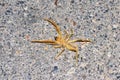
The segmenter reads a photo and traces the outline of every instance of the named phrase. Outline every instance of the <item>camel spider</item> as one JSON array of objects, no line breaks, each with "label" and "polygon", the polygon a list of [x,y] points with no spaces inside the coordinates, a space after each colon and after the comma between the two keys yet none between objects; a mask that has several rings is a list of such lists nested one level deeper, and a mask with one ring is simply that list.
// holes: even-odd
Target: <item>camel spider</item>
[{"label": "camel spider", "polygon": [[69,33],[66,31],[64,32],[66,33],[65,36],[63,36],[60,30],[60,28],[53,20],[49,19],[44,18],[46,19],[43,20],[47,21],[53,25],[58,34],[59,35],[55,37],[55,40],[33,40],[30,42],[35,43],[45,43],[51,45],[53,45],[54,48],[62,48],[61,52],[58,53],[55,57],[56,60],[65,50],[66,49],[70,50],[71,51],[76,52],[75,59],[76,57],[76,65],[78,62],[78,47],[77,46],[72,44],[72,43],[77,42],[91,42],[91,40],[87,40],[81,39],[70,40],[70,39],[73,35],[73,31],[71,29],[71,34],[67,34]]}]

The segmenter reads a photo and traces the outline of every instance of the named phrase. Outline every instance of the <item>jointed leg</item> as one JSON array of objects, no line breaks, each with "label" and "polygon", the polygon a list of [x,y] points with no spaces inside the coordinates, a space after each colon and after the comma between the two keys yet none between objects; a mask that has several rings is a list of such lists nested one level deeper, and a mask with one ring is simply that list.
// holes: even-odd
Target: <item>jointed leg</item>
[{"label": "jointed leg", "polygon": [[60,27],[51,19],[44,18],[44,20],[48,21],[49,22],[53,25],[60,37],[62,36],[62,34],[60,30]]},{"label": "jointed leg", "polygon": [[76,52],[75,56],[76,60],[76,67],[78,64],[78,55],[79,57],[78,52],[78,46],[77,45],[73,45],[76,47],[75,53]]},{"label": "jointed leg", "polygon": [[72,29],[71,30],[71,36],[69,37],[72,37],[74,33]]},{"label": "jointed leg", "polygon": [[87,40],[81,39],[77,39],[73,40],[70,40],[69,43],[76,42],[91,42],[91,40]]},{"label": "jointed leg", "polygon": [[61,48],[63,46],[59,45],[56,45],[52,47],[56,48]]},{"label": "jointed leg", "polygon": [[64,31],[66,35],[65,38],[67,42],[73,35],[73,30],[71,28],[71,34],[67,34],[69,33],[66,31]]},{"label": "jointed leg", "polygon": [[65,48],[63,48],[61,52],[58,53],[55,57],[56,61],[57,59],[65,50]]},{"label": "jointed leg", "polygon": [[75,54],[76,60],[76,67],[78,64],[78,51],[76,51],[76,56]]},{"label": "jointed leg", "polygon": [[64,39],[66,40],[67,39],[69,35],[67,31],[65,29],[64,31],[65,35]]},{"label": "jointed leg", "polygon": [[44,43],[54,45],[56,45],[56,42],[51,40],[33,40],[30,42],[35,43]]},{"label": "jointed leg", "polygon": [[65,29],[64,32],[66,35],[69,35],[67,31]]}]

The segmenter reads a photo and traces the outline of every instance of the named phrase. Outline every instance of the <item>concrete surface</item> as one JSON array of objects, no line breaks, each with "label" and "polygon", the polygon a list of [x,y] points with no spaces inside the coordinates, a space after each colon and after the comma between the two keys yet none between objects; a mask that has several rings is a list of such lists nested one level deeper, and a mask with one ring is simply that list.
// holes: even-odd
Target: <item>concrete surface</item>
[{"label": "concrete surface", "polygon": [[[57,5],[54,4],[56,0],[0,0],[0,80],[120,80],[120,0],[58,0]],[[42,19],[44,18],[52,18],[60,27],[63,32],[65,30],[70,31],[72,28],[74,31],[74,35],[72,39],[79,38],[90,39],[94,42],[90,43],[76,43],[79,47],[79,58],[78,67],[75,66],[75,61],[74,57],[75,53],[67,50],[59,58],[59,60],[54,60],[54,56],[61,50],[59,49],[55,49],[50,45],[33,43],[29,42],[34,39],[53,39],[57,35],[55,30],[52,25]]]}]

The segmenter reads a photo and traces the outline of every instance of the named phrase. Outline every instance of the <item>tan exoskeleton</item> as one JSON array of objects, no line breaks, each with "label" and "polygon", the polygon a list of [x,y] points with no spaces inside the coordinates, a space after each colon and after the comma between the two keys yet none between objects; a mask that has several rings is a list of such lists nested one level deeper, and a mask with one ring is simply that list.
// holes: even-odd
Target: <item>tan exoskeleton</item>
[{"label": "tan exoskeleton", "polygon": [[49,19],[45,19],[43,20],[47,21],[53,25],[58,34],[58,36],[54,38],[56,39],[54,40],[33,40],[30,42],[35,43],[44,43],[52,45],[54,45],[54,48],[62,48],[61,52],[58,53],[55,57],[56,60],[65,50],[66,49],[70,50],[71,51],[76,52],[75,59],[76,57],[76,65],[78,62],[78,47],[77,46],[72,44],[72,43],[77,42],[91,42],[91,40],[87,40],[81,39],[70,40],[71,36],[72,38],[73,32],[71,29],[71,34],[68,34],[67,30],[66,32],[65,30],[66,35],[64,37],[62,34],[59,27],[53,20]]}]

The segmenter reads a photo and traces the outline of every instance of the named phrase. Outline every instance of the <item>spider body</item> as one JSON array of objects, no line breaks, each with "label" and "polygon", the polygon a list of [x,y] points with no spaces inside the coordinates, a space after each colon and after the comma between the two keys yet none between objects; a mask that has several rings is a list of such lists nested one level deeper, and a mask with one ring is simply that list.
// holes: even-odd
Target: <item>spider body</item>
[{"label": "spider body", "polygon": [[63,36],[60,30],[60,28],[53,20],[49,19],[45,19],[43,20],[47,21],[53,25],[56,30],[58,34],[59,35],[55,37],[55,40],[33,40],[30,42],[35,43],[45,43],[51,45],[53,45],[54,48],[62,48],[61,52],[58,53],[55,57],[56,60],[65,50],[66,49],[70,50],[71,51],[76,52],[76,56],[75,54],[76,60],[76,65],[78,62],[78,47],[75,45],[72,44],[75,42],[91,42],[91,41],[87,39],[88,40],[80,39],[71,40],[69,39],[73,36],[73,32],[71,29],[71,34],[67,34],[69,33],[67,31],[63,31],[65,32],[65,35]]},{"label": "spider body", "polygon": [[67,39],[61,38],[57,38],[56,40],[56,44],[60,45],[62,48],[65,48],[71,51],[72,51],[76,52],[77,50],[77,48],[69,43],[69,42],[65,40]]}]

